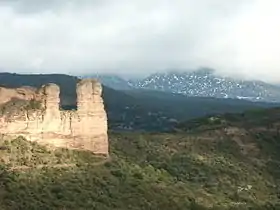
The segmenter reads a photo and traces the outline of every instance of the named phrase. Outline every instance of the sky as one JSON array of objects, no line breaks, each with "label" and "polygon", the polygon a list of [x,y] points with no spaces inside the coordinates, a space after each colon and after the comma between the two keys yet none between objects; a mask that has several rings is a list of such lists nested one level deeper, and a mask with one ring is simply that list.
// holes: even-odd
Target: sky
[{"label": "sky", "polygon": [[280,0],[152,0],[12,0],[0,0],[0,71],[24,73],[65,73],[69,74],[100,73],[111,73],[135,75],[146,75],[150,73],[177,69],[183,71],[191,70],[203,67],[213,68],[219,74],[247,79],[258,79],[263,81],[280,83],[280,23]]}]

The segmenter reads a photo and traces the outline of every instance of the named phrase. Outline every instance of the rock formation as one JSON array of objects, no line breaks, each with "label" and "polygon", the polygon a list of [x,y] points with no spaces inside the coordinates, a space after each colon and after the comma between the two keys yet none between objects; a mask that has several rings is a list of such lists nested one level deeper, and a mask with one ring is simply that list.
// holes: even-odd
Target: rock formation
[{"label": "rock formation", "polygon": [[59,96],[60,92],[60,88],[55,84],[48,84],[43,86],[38,90],[31,90],[24,95],[18,93],[18,90],[25,90],[25,88],[19,89],[12,89],[2,88],[0,92],[0,103],[7,102],[9,97],[6,95],[8,90],[11,93],[9,98],[16,98],[26,100],[35,100],[40,102],[42,108],[38,109],[22,110],[13,115],[9,115],[3,114],[0,118],[0,133],[4,137],[13,137],[22,136],[31,141],[35,141],[41,144],[51,145],[57,147],[63,147],[73,149],[89,150],[97,154],[103,154],[108,155],[107,115],[104,109],[103,100],[101,96],[102,90],[102,86],[98,81],[91,79],[84,79],[79,82],[76,89],[77,93],[77,111],[67,111],[58,109],[60,100]]},{"label": "rock formation", "polygon": [[13,99],[30,100],[37,98],[36,89],[32,87],[26,87],[16,88],[14,89],[10,88],[0,87],[0,104],[3,104],[8,102]]}]

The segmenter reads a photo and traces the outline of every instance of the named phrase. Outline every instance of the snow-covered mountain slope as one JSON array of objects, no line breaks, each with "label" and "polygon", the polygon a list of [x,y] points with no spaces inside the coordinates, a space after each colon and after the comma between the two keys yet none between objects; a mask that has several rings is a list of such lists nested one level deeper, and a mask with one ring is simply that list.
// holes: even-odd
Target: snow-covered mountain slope
[{"label": "snow-covered mountain slope", "polygon": [[191,72],[176,72],[158,73],[152,74],[144,79],[130,80],[125,79],[115,74],[94,74],[83,76],[81,77],[97,77],[104,85],[112,88],[118,90],[144,89],[149,90],[154,90],[182,94],[187,96],[200,97],[230,98],[239,99],[244,99],[252,101],[280,102],[280,86],[274,85],[259,81],[255,81],[239,80],[227,77],[216,76],[212,70],[204,69]]},{"label": "snow-covered mountain slope", "polygon": [[146,78],[132,85],[136,88],[142,88],[183,94],[189,96],[211,97],[222,98],[230,98],[245,99],[253,101],[259,101],[280,102],[280,87],[272,85],[259,81],[248,81],[238,80],[231,78],[216,76],[212,71],[206,70],[198,70],[200,71],[188,72],[179,72],[159,73],[153,74]]}]

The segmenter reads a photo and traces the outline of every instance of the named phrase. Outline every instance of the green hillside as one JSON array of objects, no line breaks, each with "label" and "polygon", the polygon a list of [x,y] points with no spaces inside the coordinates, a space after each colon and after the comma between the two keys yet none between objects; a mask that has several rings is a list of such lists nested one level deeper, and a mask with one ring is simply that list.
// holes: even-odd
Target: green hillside
[{"label": "green hillside", "polygon": [[103,157],[97,157],[86,152],[70,151],[64,149],[56,150],[51,150],[20,138],[9,142],[1,140],[0,153],[1,166],[0,175],[0,209],[6,210],[23,209],[93,209],[101,210],[148,209],[154,210],[163,209],[177,210],[196,209],[237,209],[266,210],[280,209],[280,157],[279,153],[280,149],[280,110],[275,108],[270,110],[249,112],[238,115],[223,115],[197,119],[195,127],[193,121],[183,123],[172,133],[110,132],[110,160]]}]

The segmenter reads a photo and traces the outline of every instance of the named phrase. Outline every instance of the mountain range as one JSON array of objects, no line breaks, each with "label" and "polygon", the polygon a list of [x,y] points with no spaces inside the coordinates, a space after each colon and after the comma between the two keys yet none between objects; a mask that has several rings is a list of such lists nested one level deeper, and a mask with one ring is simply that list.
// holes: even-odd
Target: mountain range
[{"label": "mountain range", "polygon": [[[266,108],[280,106],[276,103],[258,102],[247,101],[249,100],[216,98],[210,97],[191,97],[180,94],[153,90],[132,88],[123,90],[116,90],[110,87],[113,83],[108,83],[109,80],[103,82],[103,96],[106,110],[108,114],[109,124],[109,128],[113,130],[134,130],[157,131],[167,131],[179,122],[186,120],[213,114],[219,114],[227,112],[233,113],[240,112],[250,109]],[[44,84],[49,83],[57,83],[60,87],[61,108],[65,109],[76,109],[76,84],[79,78],[73,76],[61,74],[22,74],[0,73],[0,85],[15,88],[15,87],[28,86],[39,87]],[[111,79],[109,76],[105,78]]]},{"label": "mountain range", "polygon": [[141,89],[154,90],[181,94],[193,97],[204,97],[225,98],[244,99],[252,101],[280,102],[280,86],[270,84],[260,81],[245,80],[219,76],[215,74],[214,70],[208,69],[202,69],[195,71],[190,71],[184,72],[174,71],[152,74],[144,78],[127,80],[120,77],[120,76],[112,74],[99,74],[91,75],[100,79],[104,85],[118,90]]}]

